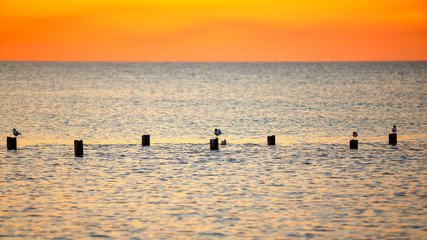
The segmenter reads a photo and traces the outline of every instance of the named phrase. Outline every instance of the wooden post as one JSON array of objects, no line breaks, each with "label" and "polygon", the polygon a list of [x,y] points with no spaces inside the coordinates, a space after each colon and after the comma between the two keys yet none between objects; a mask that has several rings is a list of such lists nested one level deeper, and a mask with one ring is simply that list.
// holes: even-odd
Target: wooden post
[{"label": "wooden post", "polygon": [[75,156],[78,157],[83,157],[83,140],[75,140],[74,142]]},{"label": "wooden post", "polygon": [[210,139],[210,150],[219,150],[218,139],[219,138],[214,138],[216,139]]},{"label": "wooden post", "polygon": [[142,146],[150,146],[150,135],[142,135]]},{"label": "wooden post", "polygon": [[389,134],[389,144],[392,145],[396,145],[397,143],[397,135],[396,133],[393,133]]},{"label": "wooden post", "polygon": [[7,149],[10,150],[17,150],[17,142],[16,137],[7,137]]},{"label": "wooden post", "polygon": [[358,140],[353,140],[355,139],[351,140],[350,141],[350,149],[358,149]]},{"label": "wooden post", "polygon": [[275,135],[271,135],[273,136],[267,136],[267,144],[270,145],[275,145],[276,143],[275,139]]}]

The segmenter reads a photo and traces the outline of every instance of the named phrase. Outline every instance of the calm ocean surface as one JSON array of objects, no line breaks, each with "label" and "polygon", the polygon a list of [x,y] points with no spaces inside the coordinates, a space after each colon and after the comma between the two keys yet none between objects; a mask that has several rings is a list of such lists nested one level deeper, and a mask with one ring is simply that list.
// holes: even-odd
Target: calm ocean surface
[{"label": "calm ocean surface", "polygon": [[[0,239],[313,239],[427,239],[427,62],[281,63],[122,63],[0,62],[0,136],[0,233]],[[217,151],[209,151],[209,139],[213,137],[213,128],[220,128],[228,144]],[[11,135],[14,127],[23,133],[18,138],[18,151],[6,150],[6,137]],[[85,154],[83,158],[75,158],[73,142],[83,138]],[[398,130],[398,145],[388,145],[388,135],[394,123]],[[349,144],[353,130],[359,133],[359,150],[349,150]],[[142,134],[151,134],[151,147],[141,147]],[[276,135],[276,146],[266,146],[267,135]]]}]

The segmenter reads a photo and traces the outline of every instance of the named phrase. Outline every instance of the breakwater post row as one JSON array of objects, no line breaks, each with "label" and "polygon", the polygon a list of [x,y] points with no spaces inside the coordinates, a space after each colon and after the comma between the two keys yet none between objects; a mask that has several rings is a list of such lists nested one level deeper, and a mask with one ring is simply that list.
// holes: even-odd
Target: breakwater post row
[{"label": "breakwater post row", "polygon": [[[75,154],[76,157],[81,157],[84,155],[83,146],[83,140],[75,140],[74,142]],[[7,149],[10,150],[17,150],[17,141],[16,137],[7,137]],[[219,143],[218,138],[213,138],[215,139],[210,139],[210,150],[219,150]],[[396,145],[397,143],[397,135],[396,133],[393,133],[389,134],[389,144],[392,145]],[[150,135],[142,135],[142,143],[141,141],[142,146],[150,146]],[[276,145],[275,135],[271,135],[273,136],[267,136],[267,145]],[[358,149],[358,140],[354,139],[350,140],[350,149]]]}]

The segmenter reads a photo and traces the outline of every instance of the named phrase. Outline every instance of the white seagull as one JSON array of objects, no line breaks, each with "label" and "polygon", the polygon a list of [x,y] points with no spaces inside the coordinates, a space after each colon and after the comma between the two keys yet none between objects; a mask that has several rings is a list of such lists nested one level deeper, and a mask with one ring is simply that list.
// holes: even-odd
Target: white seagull
[{"label": "white seagull", "polygon": [[392,129],[391,129],[393,133],[396,133],[397,131],[396,125],[394,125]]},{"label": "white seagull", "polygon": [[221,130],[220,129],[216,129],[215,127],[214,133],[217,137],[218,136],[221,134]]},{"label": "white seagull", "polygon": [[20,135],[22,133],[18,132],[14,127],[13,131],[13,135],[16,136]]}]

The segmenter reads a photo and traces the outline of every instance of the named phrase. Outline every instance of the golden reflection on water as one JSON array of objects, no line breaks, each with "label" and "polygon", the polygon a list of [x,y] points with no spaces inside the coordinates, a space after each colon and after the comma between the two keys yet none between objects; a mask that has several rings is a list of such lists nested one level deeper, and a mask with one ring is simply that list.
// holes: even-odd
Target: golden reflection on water
[{"label": "golden reflection on water", "polygon": [[[311,235],[322,238],[347,237],[402,236],[425,237],[423,230],[411,229],[406,231],[401,228],[407,224],[421,224],[426,217],[417,211],[424,208],[420,190],[427,182],[412,172],[415,181],[405,181],[405,175],[381,174],[399,166],[390,165],[386,168],[374,163],[353,167],[352,155],[342,153],[348,157],[336,163],[315,161],[310,165],[287,162],[293,158],[277,159],[281,164],[265,163],[248,155],[245,163],[228,165],[219,159],[202,163],[193,162],[182,166],[160,164],[165,161],[157,157],[166,153],[155,153],[152,160],[139,161],[137,155],[132,155],[128,167],[122,165],[121,161],[108,159],[108,164],[99,165],[98,157],[86,159],[84,165],[71,161],[56,161],[57,166],[37,158],[21,168],[12,167],[13,159],[2,168],[2,178],[17,169],[22,180],[2,181],[2,190],[13,187],[14,191],[2,195],[2,206],[9,206],[10,211],[2,211],[2,216],[9,215],[10,219],[0,234],[11,235],[10,229],[22,234],[33,233],[48,237],[73,234],[74,237],[107,236],[111,238],[136,235],[151,238],[163,237],[181,239],[190,238],[210,238],[214,236],[247,236],[276,239]],[[134,164],[138,170],[148,171],[142,175],[127,174]],[[280,174],[280,169],[287,170],[291,174]],[[34,174],[34,166],[38,166],[38,173]],[[400,195],[404,196],[405,202],[398,199]],[[285,237],[286,232],[296,234]],[[407,216],[401,214],[408,211]],[[32,151],[28,149],[25,154]]]},{"label": "golden reflection on water", "polygon": [[[3,119],[0,123],[0,131],[4,141],[12,128],[17,127],[23,134],[18,137],[18,152],[0,148],[0,234],[4,238],[149,239],[303,239],[310,238],[339,239],[426,238],[426,137],[424,104],[425,63],[164,63],[12,63],[0,63],[0,92],[9,93],[2,98]],[[227,138],[228,146],[220,146],[220,151],[209,151],[209,142],[217,126],[225,132],[219,139]],[[85,157],[73,157],[73,140],[83,139],[85,146]],[[388,135],[392,124],[398,124],[398,146],[388,146]],[[353,130],[359,132],[359,149],[354,151],[347,148]],[[151,147],[141,147],[142,134],[151,134]],[[267,135],[276,135],[276,146],[267,146]]]}]

